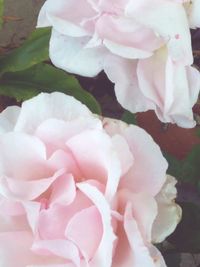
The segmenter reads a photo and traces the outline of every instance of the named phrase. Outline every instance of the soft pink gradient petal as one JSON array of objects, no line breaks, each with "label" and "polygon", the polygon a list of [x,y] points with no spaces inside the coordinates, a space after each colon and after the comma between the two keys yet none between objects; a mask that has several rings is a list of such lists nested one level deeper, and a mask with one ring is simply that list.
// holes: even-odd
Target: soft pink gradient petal
[{"label": "soft pink gradient petal", "polygon": [[[80,250],[82,254],[87,261],[91,260],[93,256],[97,250],[103,235],[103,231],[102,220],[100,215],[99,212],[95,206],[91,206],[91,207],[82,210],[74,215],[69,222],[66,229],[65,234],[66,238],[70,240],[77,245],[77,246]],[[81,223],[81,228],[80,225],[80,221]]]},{"label": "soft pink gradient petal", "polygon": [[66,141],[75,135],[87,129],[102,129],[102,126],[100,120],[96,118],[97,117],[90,115],[92,116],[81,116],[72,120],[68,121],[61,120],[53,118],[48,119],[41,123],[38,127],[35,133],[36,136],[42,140],[45,144],[48,150],[48,154],[50,154],[59,149],[65,150],[66,149],[65,144]]},{"label": "soft pink gradient petal", "polygon": [[76,267],[80,267],[80,260],[79,253],[78,249],[74,243],[68,240],[59,239],[56,239],[52,240],[45,240],[35,241],[32,246],[31,249],[33,252],[39,255],[48,255],[46,256],[52,255],[52,254],[57,256],[68,260],[72,262]]},{"label": "soft pink gradient petal", "polygon": [[122,176],[128,172],[128,171],[134,163],[134,159],[133,155],[130,150],[129,146],[125,139],[121,135],[117,134],[113,136],[112,139],[113,146],[114,146],[117,153],[117,155],[120,161],[121,169],[121,174]]},{"label": "soft pink gradient petal", "polygon": [[101,216],[102,223],[103,227],[103,235],[99,246],[95,254],[90,262],[90,267],[111,267],[112,265],[112,255],[114,246],[114,242],[116,238],[115,233],[114,235],[111,223],[111,211],[107,201],[101,192],[93,186],[90,185],[86,183],[79,183],[77,186],[87,197],[91,199],[91,200],[98,210]]},{"label": "soft pink gradient petal", "polygon": [[39,256],[34,254],[30,249],[32,244],[32,238],[33,238],[30,232],[24,231],[19,231],[17,232],[10,232],[0,233],[0,260],[1,266],[6,267],[26,267],[29,265],[38,265],[42,264],[48,266],[48,264],[55,264],[62,263],[64,262],[54,257]]},{"label": "soft pink gradient petal", "polygon": [[168,166],[167,162],[164,158],[159,147],[153,140],[150,135],[140,128],[136,126],[132,125],[128,125],[122,121],[109,119],[110,118],[104,118],[103,122],[104,128],[110,136],[121,135],[126,141],[133,156],[134,160],[132,167],[129,169],[128,173],[121,178],[120,183],[119,189],[127,188],[134,193],[138,193],[142,192],[154,196],[159,192],[165,182],[166,178],[166,171]]},{"label": "soft pink gradient petal", "polygon": [[[0,138],[0,144],[1,148],[0,153],[0,170],[1,176],[3,175],[8,176],[14,179],[22,181],[26,181],[37,178],[38,179],[41,177],[47,176],[52,172],[47,167],[45,163],[46,157],[46,152],[44,144],[36,137],[21,133],[10,132]],[[30,172],[30,169],[35,171]]]},{"label": "soft pink gradient petal", "polygon": [[157,49],[162,45],[162,41],[155,34],[151,29],[146,28],[135,21],[134,18],[127,18],[123,16],[119,17],[113,15],[113,14],[106,13],[97,20],[96,25],[96,32],[98,36],[102,39],[105,46],[113,53],[120,56],[127,58],[143,58],[151,56],[153,51]]},{"label": "soft pink gradient petal", "polygon": [[[82,27],[85,18],[92,18],[96,16],[96,12],[95,11],[88,2],[87,0],[79,0],[79,6],[78,10],[76,1],[72,0],[68,1],[64,0],[57,0],[56,5],[54,0],[47,0],[43,6],[39,14],[37,25],[37,27],[42,27],[53,26],[59,33],[68,35],[70,36],[79,37],[87,35],[91,33],[86,29],[88,28]],[[76,9],[76,12],[71,12],[71,11]]]},{"label": "soft pink gradient petal", "polygon": [[[139,23],[140,23],[146,27],[148,27],[156,32],[159,36],[163,37],[168,46],[169,52],[173,60],[179,62],[183,64],[188,65],[192,64],[193,60],[191,45],[191,40],[188,22],[186,14],[184,8],[182,4],[171,1],[153,0],[142,0],[137,3],[134,1],[130,1],[126,7],[126,15],[135,19]],[[180,38],[175,38],[178,36]]]},{"label": "soft pink gradient petal", "polygon": [[20,111],[20,107],[16,106],[11,106],[9,107],[8,107],[0,113],[0,134],[8,132],[13,130],[14,127],[18,118]]},{"label": "soft pink gradient petal", "polygon": [[125,189],[118,191],[118,204],[122,213],[125,211],[126,205],[129,201],[131,204],[132,210],[132,214],[137,223],[139,229],[142,237],[143,237],[143,239],[150,243],[151,243],[152,237],[152,230],[153,224],[157,215],[157,204],[155,200],[152,196],[142,193],[137,194],[133,194],[130,190],[126,189]]},{"label": "soft pink gradient petal", "polygon": [[124,108],[134,113],[139,112],[145,111],[149,109],[153,109],[154,105],[151,100],[146,97],[140,89],[138,84],[138,80],[136,71],[137,67],[137,60],[129,60],[114,56],[109,56],[106,60],[104,66],[104,70],[108,77],[115,85],[114,90],[115,88],[115,93],[118,101]]},{"label": "soft pink gradient petal", "polygon": [[50,198],[50,203],[53,204],[58,204],[67,205],[67,206],[73,202],[75,198],[76,194],[76,188],[74,178],[71,174],[64,174],[64,175],[60,177],[54,182],[52,186],[52,190]]},{"label": "soft pink gradient petal", "polygon": [[77,118],[80,116],[91,116],[91,113],[87,107],[73,97],[69,96],[59,92],[55,92],[50,94],[46,93],[42,93],[35,97],[27,101],[24,101],[22,105],[20,114],[15,127],[15,131],[21,131],[29,133],[34,133],[38,126],[44,121],[51,118],[64,120],[65,121],[69,121]]},{"label": "soft pink gradient petal", "polygon": [[155,265],[154,261],[151,257],[150,253],[148,249],[145,245],[139,230],[137,223],[132,214],[131,205],[132,204],[128,203],[125,212],[124,223],[124,227],[129,243],[134,255],[134,267],[139,267],[143,266],[144,267],[155,267]]},{"label": "soft pink gradient petal", "polygon": [[[72,204],[67,206],[58,204],[52,205],[47,209],[43,209],[40,213],[40,215],[38,225],[38,230],[40,239],[48,240],[55,239],[65,239],[65,230],[69,222],[74,215],[82,210],[91,206],[92,206],[92,203],[90,199],[84,194],[78,190],[77,191],[75,200],[71,203]],[[53,220],[51,219],[54,218]]]},{"label": "soft pink gradient petal", "polygon": [[105,194],[108,199],[112,199],[116,192],[119,183],[121,172],[120,166],[120,162],[115,151],[111,141],[108,135],[101,131],[93,130],[88,130],[72,138],[67,142],[67,146],[72,152],[83,174],[86,179],[94,179],[94,178],[103,183],[106,184],[106,190]]},{"label": "soft pink gradient petal", "polygon": [[139,61],[137,69],[138,79],[140,89],[145,97],[151,100],[154,104],[156,113],[160,120],[164,122],[169,122],[176,123],[182,127],[189,128],[194,127],[195,123],[193,119],[192,107],[197,100],[198,94],[200,90],[200,80],[198,71],[190,67],[186,67],[179,65],[174,64],[171,58],[167,53],[166,49],[161,49],[156,52],[151,58],[142,60]]},{"label": "soft pink gradient petal", "polygon": [[72,173],[77,179],[82,176],[81,175],[80,171],[75,159],[70,151],[64,151],[60,149],[59,149],[55,151],[48,160],[48,164],[49,168],[51,168],[55,171],[63,169],[67,173]]},{"label": "soft pink gradient petal", "polygon": [[56,172],[50,177],[40,179],[36,180],[26,181],[15,180],[11,178],[4,176],[0,179],[1,183],[0,184],[0,191],[3,196],[20,200],[24,200],[25,201],[29,200],[33,200],[35,199],[47,190],[56,179],[62,175],[65,171],[62,169]]},{"label": "soft pink gradient petal", "polygon": [[[49,54],[50,52],[50,57],[54,65],[71,73],[78,74],[83,76],[92,77],[96,76],[99,72],[103,70],[103,64],[105,57],[109,53],[105,47],[101,46],[91,48],[87,48],[87,45],[90,39],[87,37],[83,37],[75,38],[63,35],[52,29],[52,33],[50,43],[50,47]],[[87,64],[84,63],[87,62]]]}]

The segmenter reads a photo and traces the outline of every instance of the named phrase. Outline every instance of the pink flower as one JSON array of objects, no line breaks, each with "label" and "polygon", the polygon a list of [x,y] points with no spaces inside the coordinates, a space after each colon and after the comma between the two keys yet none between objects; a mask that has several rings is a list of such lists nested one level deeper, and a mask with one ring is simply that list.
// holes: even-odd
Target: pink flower
[{"label": "pink flower", "polygon": [[130,0],[82,0],[77,4],[77,0],[61,0],[57,1],[47,0],[41,9],[38,20],[38,27],[53,26],[50,44],[50,58],[56,66],[69,72],[85,76],[92,77],[104,70],[110,80],[115,83],[115,92],[119,103],[126,109],[132,112],[140,112],[148,110],[154,110],[161,121],[175,123],[182,127],[189,128],[196,126],[193,117],[192,108],[197,99],[200,89],[200,74],[190,66],[193,62],[190,31],[189,27],[194,28],[200,25],[199,17],[200,1],[178,0],[142,0],[138,1]]},{"label": "pink flower", "polygon": [[173,60],[186,64],[191,64],[193,60],[191,46],[190,34],[187,16],[182,1],[158,0],[142,0],[138,1],[130,0],[80,0],[78,6],[76,0],[60,0],[55,2],[54,0],[47,0],[41,9],[38,20],[38,27],[52,26],[53,28],[50,44],[50,57],[53,63],[58,67],[67,71],[90,77],[97,75],[100,71],[104,69],[104,60],[107,55],[112,54],[130,59],[147,58],[153,55],[154,51],[166,44]]},{"label": "pink flower", "polygon": [[193,118],[192,106],[196,103],[200,89],[200,74],[198,70],[190,66],[184,66],[180,64],[175,64],[167,52],[166,46],[156,51],[153,56],[146,59],[136,60],[133,61],[114,56],[108,57],[105,66],[105,71],[108,77],[115,85],[115,91],[117,99],[122,106],[133,113],[146,111],[149,110],[155,110],[156,114],[161,121],[165,123],[169,122],[176,123],[180,126],[186,128],[190,128],[194,127],[196,123]]},{"label": "pink flower", "polygon": [[175,185],[176,181],[172,176],[166,176],[167,164],[159,148],[145,131],[136,126],[129,126],[122,122],[110,119],[101,119],[94,115],[83,105],[72,97],[59,93],[41,94],[34,98],[23,103],[21,108],[17,107],[9,107],[0,114],[0,239],[0,251],[1,265],[5,267],[113,267],[162,267],[166,266],[160,253],[152,244],[156,242],[160,242],[173,232],[181,216],[180,207],[173,202],[176,195]]}]

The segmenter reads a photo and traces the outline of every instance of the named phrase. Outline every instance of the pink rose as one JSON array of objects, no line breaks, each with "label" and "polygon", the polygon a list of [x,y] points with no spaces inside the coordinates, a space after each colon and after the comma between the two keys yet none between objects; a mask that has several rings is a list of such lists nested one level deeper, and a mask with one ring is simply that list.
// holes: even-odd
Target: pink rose
[{"label": "pink rose", "polygon": [[167,123],[167,122],[176,123],[180,126],[186,128],[193,128],[197,123],[194,121],[192,108],[197,101],[200,89],[200,73],[196,68],[189,66],[184,66],[180,64],[175,64],[167,52],[166,46],[155,52],[153,56],[146,59],[136,60],[133,61],[114,56],[108,57],[105,66],[105,71],[108,77],[115,85],[115,91],[117,99],[122,106],[133,113],[146,111],[149,110],[155,110],[156,115],[162,122]]},{"label": "pink rose", "polygon": [[0,262],[3,267],[122,267],[162,267],[166,266],[160,253],[152,244],[156,242],[160,242],[173,232],[181,216],[180,207],[173,202],[176,195],[175,185],[176,181],[172,176],[166,176],[167,164],[159,148],[145,131],[136,126],[129,126],[122,122],[109,119],[101,119],[94,115],[83,104],[71,97],[58,92],[50,94],[41,94],[34,98],[23,103],[21,108],[17,107],[9,107],[0,114],[0,220]]},{"label": "pink rose", "polygon": [[154,51],[166,44],[169,50],[170,55],[174,61],[177,61],[187,65],[193,62],[190,33],[188,25],[188,19],[182,1],[158,0],[142,0],[138,1],[130,0],[79,0],[78,6],[76,0],[59,0],[55,2],[54,0],[47,0],[41,10],[38,19],[38,27],[53,26],[50,44],[50,57],[53,63],[58,67],[70,72],[86,76],[92,77],[98,74],[104,67],[104,60],[107,55],[112,54],[130,59],[147,58],[153,55]]},{"label": "pink rose", "polygon": [[38,20],[38,27],[53,26],[50,44],[50,58],[56,66],[67,71],[85,76],[92,77],[104,70],[110,80],[115,83],[115,92],[119,103],[126,109],[132,112],[141,112],[154,109],[160,121],[175,123],[182,127],[189,128],[196,126],[193,117],[192,108],[197,99],[200,89],[200,76],[196,69],[190,66],[193,62],[189,24],[193,28],[199,26],[199,0],[194,1],[184,0],[142,0],[138,1],[132,0],[82,0],[77,4],[77,0],[61,0],[57,1],[47,0],[41,9]]}]

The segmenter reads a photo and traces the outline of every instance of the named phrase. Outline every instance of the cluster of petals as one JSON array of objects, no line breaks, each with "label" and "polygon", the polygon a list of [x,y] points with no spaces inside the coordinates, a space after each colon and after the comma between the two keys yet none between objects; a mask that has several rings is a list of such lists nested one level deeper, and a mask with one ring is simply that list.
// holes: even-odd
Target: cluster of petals
[{"label": "cluster of petals", "polygon": [[50,44],[50,58],[56,66],[69,72],[85,76],[92,77],[104,70],[108,77],[115,85],[115,91],[117,99],[124,108],[134,113],[150,110],[154,110],[161,121],[175,123],[182,127],[190,128],[196,126],[193,117],[192,108],[197,99],[200,88],[200,76],[198,71],[192,66],[193,58],[191,44],[190,28],[200,27],[200,0],[79,0],[78,5],[76,0],[47,0],[41,9],[38,20],[38,27],[53,26]]},{"label": "cluster of petals", "polygon": [[56,92],[51,94],[41,94],[34,98],[23,103],[21,107],[14,106],[6,108],[0,115],[0,263],[0,267],[142,267],[162,267],[166,266],[161,254],[153,244],[162,241],[173,232],[181,216],[181,209],[174,201],[176,194],[176,179],[166,174],[167,164],[161,153],[160,149],[145,131],[136,126],[126,124],[120,121],[104,118],[100,118],[90,112],[88,108],[72,97]]}]

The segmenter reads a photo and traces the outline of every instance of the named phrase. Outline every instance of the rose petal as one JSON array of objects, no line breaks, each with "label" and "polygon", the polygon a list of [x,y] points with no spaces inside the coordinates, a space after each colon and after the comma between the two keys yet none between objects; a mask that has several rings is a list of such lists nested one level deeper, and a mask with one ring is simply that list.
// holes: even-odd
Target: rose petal
[{"label": "rose petal", "polygon": [[8,107],[0,113],[0,134],[3,133],[5,133],[13,130],[14,127],[18,118],[20,111],[20,107],[16,106],[10,106],[12,107]]},{"label": "rose petal", "polygon": [[137,112],[145,111],[149,109],[153,109],[154,105],[151,100],[148,99],[139,88],[137,74],[136,75],[137,61],[132,59],[132,61],[118,57],[110,56],[105,60],[104,70],[108,77],[115,85],[115,92],[118,102],[126,109],[134,113]]},{"label": "rose petal", "polygon": [[[66,238],[70,240],[77,245],[85,259],[88,261],[91,260],[97,250],[101,240],[103,232],[102,225],[101,217],[99,213],[99,212],[95,206],[91,206],[91,207],[82,210],[74,215],[69,222],[66,229],[65,234]],[[81,228],[80,225],[80,221],[81,223]]]},{"label": "rose petal", "polygon": [[181,218],[182,212],[180,206],[175,203],[174,200],[176,198],[177,192],[175,185],[177,182],[174,177],[167,175],[167,179],[163,187],[159,193],[156,197],[156,199],[158,206],[158,214],[154,222],[152,232],[152,238],[154,243],[161,243],[168,236],[174,231]]},{"label": "rose petal", "polygon": [[65,263],[63,261],[59,260],[54,257],[48,256],[49,257],[34,255],[36,254],[32,253],[30,249],[32,244],[32,238],[33,238],[30,232],[24,231],[20,231],[16,232],[10,232],[0,233],[0,260],[1,266],[12,267],[27,267],[27,265],[38,265],[43,264],[48,266],[47,264]]},{"label": "rose petal", "polygon": [[140,266],[147,267],[155,267],[155,265],[153,259],[152,259],[148,249],[145,245],[142,238],[139,230],[137,224],[132,215],[131,205],[132,204],[128,203],[125,211],[124,226],[124,227],[129,243],[134,255],[134,266],[137,267],[142,267]]},{"label": "rose petal", "polygon": [[[104,59],[107,54],[107,49],[102,46],[91,48],[87,48],[86,46],[89,41],[88,37],[73,38],[59,33],[54,30],[52,32],[50,43],[50,57],[54,65],[69,72],[80,75],[89,77],[93,77],[97,75],[103,69],[103,65]],[[84,63],[87,62],[87,64]]]},{"label": "rose petal", "polygon": [[31,250],[40,255],[52,255],[52,254],[57,256],[71,261],[76,267],[80,267],[80,261],[78,248],[71,242],[67,240],[63,240],[55,239],[53,240],[42,240],[34,242],[31,248]]},{"label": "rose petal", "polygon": [[114,239],[115,241],[116,236],[114,235],[111,223],[111,211],[109,206],[106,200],[102,194],[95,187],[90,185],[86,183],[79,183],[77,186],[87,197],[91,199],[91,200],[97,208],[101,216],[103,227],[103,235],[99,246],[93,258],[90,262],[90,267],[111,267],[112,263],[112,258]]},{"label": "rose petal", "polygon": [[142,0],[136,4],[134,1],[130,1],[126,7],[126,15],[135,19],[139,23],[153,30],[157,33],[164,38],[167,43],[168,48],[173,60],[176,61],[181,62],[186,65],[190,65],[193,61],[191,45],[190,31],[189,30],[187,17],[184,8],[182,4],[173,1],[151,0]]},{"label": "rose petal", "polygon": [[[89,3],[85,0],[79,0],[79,8],[77,9],[76,1],[73,0],[69,1],[61,0],[57,0],[56,7],[54,0],[47,0],[43,6],[39,14],[37,25],[37,27],[42,27],[53,26],[59,33],[64,34],[71,36],[78,37],[88,35],[88,31],[81,26],[82,18],[87,17],[95,17],[96,13]],[[72,12],[70,11],[76,9],[77,12]]]},{"label": "rose petal", "polygon": [[15,129],[17,131],[23,131],[29,133],[34,133],[38,126],[44,121],[50,118],[59,119],[66,121],[69,121],[77,118],[80,116],[89,116],[92,114],[87,107],[73,97],[57,92],[55,92],[50,94],[46,93],[42,93],[35,97],[27,101],[23,102],[21,110]]},{"label": "rose petal", "polygon": [[[47,176],[51,174],[51,170],[48,169],[45,162],[46,157],[46,153],[44,144],[37,138],[23,133],[10,132],[5,135],[1,137],[0,144],[1,148],[0,155],[0,171],[1,175],[5,175],[10,177],[14,179],[18,179],[22,181],[25,180],[30,180],[37,177],[38,180],[41,177]],[[33,170],[30,173],[30,169]]]},{"label": "rose petal", "polygon": [[[72,152],[82,172],[83,176],[89,179],[94,179],[94,178],[103,183],[107,183],[105,195],[109,200],[113,197],[116,192],[118,185],[120,177],[120,163],[111,141],[108,135],[107,135],[101,131],[93,130],[88,130],[72,138],[67,142],[67,146]],[[94,155],[94,150],[95,152],[95,158]]]}]

